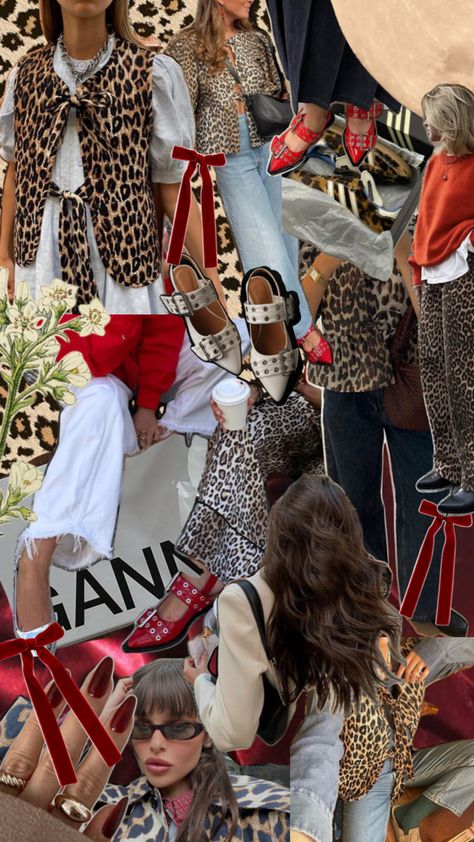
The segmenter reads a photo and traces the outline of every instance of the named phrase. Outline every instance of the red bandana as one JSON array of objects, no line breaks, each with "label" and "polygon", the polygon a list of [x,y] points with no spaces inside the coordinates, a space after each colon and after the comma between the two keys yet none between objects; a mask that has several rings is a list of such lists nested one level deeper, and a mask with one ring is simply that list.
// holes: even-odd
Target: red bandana
[{"label": "red bandana", "polygon": [[178,826],[185,820],[191,805],[193,798],[193,794],[192,789],[173,799],[169,799],[163,798],[163,806],[167,818],[168,824],[172,821]]}]

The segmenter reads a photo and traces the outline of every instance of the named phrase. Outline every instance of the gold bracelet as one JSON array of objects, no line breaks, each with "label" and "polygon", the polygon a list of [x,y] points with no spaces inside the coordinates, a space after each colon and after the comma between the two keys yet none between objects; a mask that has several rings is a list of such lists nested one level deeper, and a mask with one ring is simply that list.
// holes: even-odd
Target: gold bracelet
[{"label": "gold bracelet", "polygon": [[325,289],[327,285],[327,281],[323,277],[319,271],[313,266],[306,272],[316,286]]}]

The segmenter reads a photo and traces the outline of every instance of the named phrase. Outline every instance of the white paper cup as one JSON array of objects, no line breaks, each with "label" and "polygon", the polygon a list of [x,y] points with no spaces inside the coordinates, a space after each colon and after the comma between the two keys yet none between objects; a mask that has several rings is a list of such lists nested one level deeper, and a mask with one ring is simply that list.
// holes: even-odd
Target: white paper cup
[{"label": "white paper cup", "polygon": [[221,410],[224,416],[224,426],[226,430],[232,431],[245,429],[246,425],[248,407],[247,402],[250,395],[250,388],[248,384],[236,378],[226,378],[215,386],[212,393],[212,398],[217,404]]}]

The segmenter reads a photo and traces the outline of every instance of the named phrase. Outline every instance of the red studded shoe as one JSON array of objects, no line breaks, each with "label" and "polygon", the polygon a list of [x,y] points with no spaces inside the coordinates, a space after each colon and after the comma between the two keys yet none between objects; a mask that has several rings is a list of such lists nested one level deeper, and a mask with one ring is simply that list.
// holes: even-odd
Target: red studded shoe
[{"label": "red studded shoe", "polygon": [[[122,651],[130,653],[156,652],[173,648],[186,639],[189,628],[198,616],[206,612],[212,604],[217,595],[210,596],[209,593],[219,581],[215,576],[211,575],[201,591],[179,572],[171,581],[163,597],[157,605],[144,611],[135,623],[134,629],[122,644]],[[159,614],[159,609],[171,592],[186,605],[187,609],[183,617],[175,621],[167,620]]]},{"label": "red studded shoe", "polygon": [[[305,335],[297,340],[297,344],[302,348],[303,352],[310,363],[316,364],[331,365],[333,361],[333,357],[331,347],[325,338],[312,325]],[[309,334],[313,332],[319,333],[320,340],[317,346],[310,349],[309,351],[304,348],[304,343]]]},{"label": "red studded shoe", "polygon": [[[351,104],[346,104],[345,110],[346,120],[346,125],[343,134],[343,143],[344,149],[349,160],[354,167],[359,167],[365,160],[371,150],[375,147],[377,140],[377,133],[375,119],[379,117],[383,110],[383,103],[374,102],[367,111]],[[348,120],[352,118],[363,120],[371,120],[371,124],[367,133],[363,134],[354,132],[348,128]]]},{"label": "red studded shoe", "polygon": [[[321,131],[315,132],[304,126],[304,120],[307,114],[303,111],[299,111],[293,118],[287,130],[280,135],[275,136],[270,145],[270,154],[267,166],[268,175],[282,175],[295,169],[305,162],[313,148],[333,122],[335,118],[332,111],[328,111],[326,123]],[[288,132],[292,132],[308,145],[298,152],[289,149],[285,142]]]}]

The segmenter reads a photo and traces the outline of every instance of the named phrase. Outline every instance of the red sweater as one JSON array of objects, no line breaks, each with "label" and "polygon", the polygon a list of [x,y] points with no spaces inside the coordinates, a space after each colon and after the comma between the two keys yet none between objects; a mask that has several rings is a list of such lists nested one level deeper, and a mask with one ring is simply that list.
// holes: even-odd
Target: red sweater
[{"label": "red sweater", "polygon": [[421,267],[437,265],[457,250],[463,241],[474,228],[474,154],[454,159],[442,152],[431,157],[425,171],[413,246],[413,254],[409,261],[414,270],[414,286],[421,285]]},{"label": "red sweater", "polygon": [[178,316],[168,315],[143,316],[137,315],[112,315],[105,329],[105,337],[94,335],[83,337],[72,331],[67,333],[70,338],[70,343],[62,341],[58,359],[73,351],[80,351],[94,376],[114,375],[120,379],[131,389],[136,392],[137,406],[157,410],[161,396],[174,382],[177,364],[184,334],[184,320]]}]

